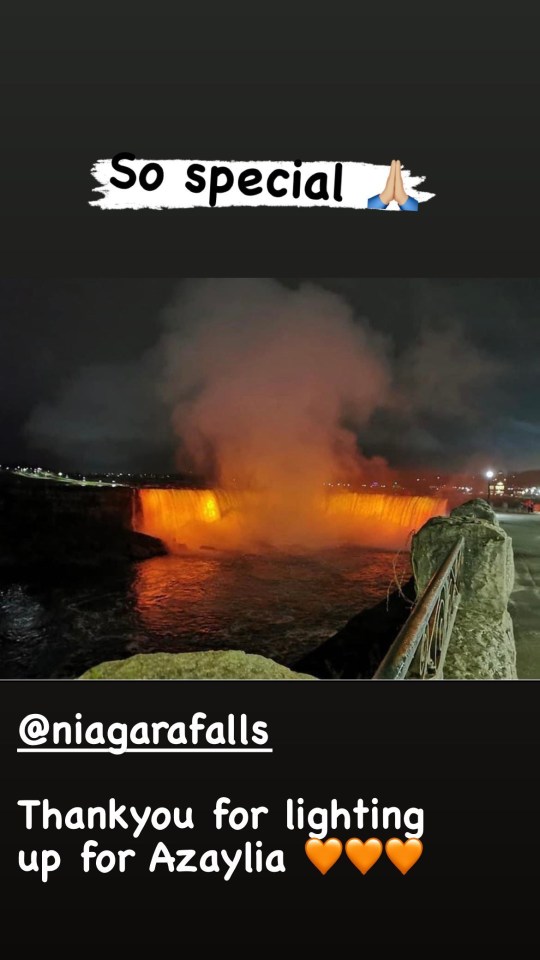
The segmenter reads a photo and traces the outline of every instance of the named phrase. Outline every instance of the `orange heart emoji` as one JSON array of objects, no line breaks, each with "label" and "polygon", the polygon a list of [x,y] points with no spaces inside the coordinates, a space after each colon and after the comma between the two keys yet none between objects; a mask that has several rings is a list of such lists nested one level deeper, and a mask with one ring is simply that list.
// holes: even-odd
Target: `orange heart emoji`
[{"label": "orange heart emoji", "polygon": [[326,874],[337,861],[341,855],[343,847],[341,841],[336,838],[331,838],[323,842],[315,838],[309,838],[305,845],[305,851],[309,859],[322,874]]},{"label": "orange heart emoji", "polygon": [[378,838],[370,838],[364,842],[355,837],[349,839],[346,843],[345,848],[346,854],[357,869],[364,875],[368,872],[381,856],[383,849],[383,844]]},{"label": "orange heart emoji", "polygon": [[420,858],[423,851],[423,844],[419,839],[411,838],[404,842],[397,838],[391,838],[386,843],[385,848],[387,856],[396,867],[405,875]]}]

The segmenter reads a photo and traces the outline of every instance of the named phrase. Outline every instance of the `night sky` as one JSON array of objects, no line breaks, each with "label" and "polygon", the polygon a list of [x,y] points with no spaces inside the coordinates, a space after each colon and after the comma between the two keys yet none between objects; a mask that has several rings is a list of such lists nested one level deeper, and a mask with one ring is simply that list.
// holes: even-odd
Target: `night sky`
[{"label": "night sky", "polygon": [[[357,433],[364,454],[382,456],[394,467],[420,466],[450,471],[483,469],[487,465],[503,470],[540,469],[540,280],[322,279],[305,282],[341,296],[350,306],[359,322],[366,323],[382,346],[393,384],[393,400],[380,406]],[[168,307],[187,282],[179,279],[1,280],[2,348],[0,354],[0,388],[2,408],[0,463],[26,463],[76,470],[173,470],[178,440],[173,434],[169,413],[158,392],[159,372],[152,376],[152,351],[161,336]],[[279,282],[292,290],[305,281],[288,278]]]}]

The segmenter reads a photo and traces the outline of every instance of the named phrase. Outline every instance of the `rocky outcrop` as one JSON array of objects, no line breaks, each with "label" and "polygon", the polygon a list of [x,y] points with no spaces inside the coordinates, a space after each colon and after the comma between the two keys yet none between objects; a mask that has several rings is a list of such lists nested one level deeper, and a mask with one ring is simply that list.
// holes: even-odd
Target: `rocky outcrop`
[{"label": "rocky outcrop", "polygon": [[80,679],[247,679],[314,680],[313,676],[294,672],[270,659],[259,655],[247,654],[241,651],[226,650],[171,654],[161,653],[141,654],[122,660],[104,662],[85,672]]},{"label": "rocky outcrop", "polygon": [[465,542],[462,573],[460,583],[461,600],[444,667],[444,678],[497,679],[516,677],[516,652],[512,623],[508,610],[508,603],[514,582],[514,569],[512,540],[498,524],[495,514],[488,503],[482,500],[473,500],[455,509],[448,518],[432,518],[412,539],[412,564],[418,594],[423,591],[454,545],[462,536]]},{"label": "rocky outcrop", "polygon": [[71,517],[77,519],[83,514],[87,520],[93,523],[102,523],[130,528],[133,509],[133,490],[127,487],[90,484],[86,485],[65,483],[58,481],[20,476],[14,473],[0,471],[0,517],[9,512],[21,520],[25,518],[39,522],[45,514],[63,521]]},{"label": "rocky outcrop", "polygon": [[97,568],[140,561],[166,553],[166,549],[160,540],[131,530],[131,512],[132,490],[126,489],[72,486],[40,480],[1,475],[0,480],[0,572],[15,568],[38,569],[54,566]]},{"label": "rocky outcrop", "polygon": [[411,578],[399,591],[394,591],[377,604],[352,617],[336,634],[292,664],[293,669],[311,674],[320,679],[370,679],[373,675],[411,611],[415,595],[414,584]]},{"label": "rocky outcrop", "polygon": [[167,553],[164,544],[153,537],[105,524],[65,523],[59,525],[43,523],[38,526],[22,528],[3,522],[0,531],[0,570],[8,571],[13,568],[71,567],[76,566],[98,569],[108,565],[116,565],[140,561]]}]

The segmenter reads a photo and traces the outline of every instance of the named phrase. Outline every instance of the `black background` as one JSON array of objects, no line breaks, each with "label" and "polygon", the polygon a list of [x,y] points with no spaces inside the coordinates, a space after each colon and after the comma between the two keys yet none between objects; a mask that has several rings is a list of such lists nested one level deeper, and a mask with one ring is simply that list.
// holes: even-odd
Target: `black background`
[{"label": "black background", "polygon": [[[538,171],[540,15],[518,1],[502,11],[491,4],[384,3],[372,17],[358,4],[168,4],[98,3],[87,9],[78,4],[28,4],[23,11],[5,16],[0,42],[0,78],[2,82],[2,228],[0,246],[4,273],[58,275],[307,275],[526,276],[537,272],[540,248]],[[375,215],[372,211],[288,210],[103,211],[87,206],[95,184],[89,173],[93,161],[125,151],[145,158],[356,160],[385,164],[397,155],[410,170],[427,175],[425,187],[438,195],[414,217]]]},{"label": "black background", "polygon": [[[525,943],[534,923],[537,896],[538,729],[535,682],[452,683],[324,681],[124,682],[22,681],[2,684],[1,724],[6,778],[1,795],[2,825],[0,867],[8,894],[3,924],[14,922],[24,942],[58,944],[84,934],[85,944],[250,943],[255,952],[264,944],[366,944],[415,946],[443,937],[450,944]],[[267,722],[273,755],[17,755],[19,723],[27,713],[43,712],[51,720],[73,720],[79,711],[86,722],[189,720],[198,709],[207,713],[210,720],[224,719],[228,710]],[[304,797],[306,807],[328,805],[332,797],[350,808],[358,797],[388,805],[424,807],[424,855],[405,877],[384,857],[363,877],[344,855],[325,877],[308,862],[303,847],[309,833],[285,829],[285,798]],[[194,807],[195,830],[146,831],[135,842],[127,831],[26,831],[17,799],[47,799],[60,808],[106,803],[111,796],[127,804]],[[276,847],[285,850],[286,874],[236,872],[226,883],[222,874],[147,872],[152,850],[159,840],[175,849],[236,849],[247,839],[261,839],[267,852]],[[232,806],[267,805],[271,811],[259,833],[213,830],[211,812],[218,796],[230,796]],[[83,874],[79,854],[87,838],[97,839],[101,848],[138,850],[125,874]],[[65,861],[44,885],[36,873],[20,873],[15,867],[18,851],[57,848]],[[344,843],[349,835],[390,837],[395,831],[335,831]]]},{"label": "black background", "polygon": [[[491,5],[381,4],[376,18],[358,6],[330,3],[318,12],[309,5],[149,4],[29,4],[4,14],[0,38],[1,119],[2,123],[0,254],[4,276],[108,276],[221,275],[525,276],[537,274],[540,250],[539,129],[539,17],[517,2],[498,14]],[[524,944],[534,921],[538,844],[538,716],[536,684],[210,683],[93,684],[3,681],[0,686],[3,786],[0,870],[6,879],[1,941],[15,945],[98,945],[105,955],[120,946],[247,945],[254,954],[263,945],[386,946]],[[324,878],[306,861],[300,836],[269,826],[269,839],[287,850],[287,875],[234,876],[227,884],[218,876],[100,875],[99,882],[62,870],[44,886],[34,875],[17,873],[15,853],[26,842],[15,803],[24,793],[63,804],[101,802],[112,795],[134,802],[165,803],[187,799],[207,809],[216,796],[226,793],[245,805],[297,795],[324,805],[333,795],[346,804],[360,795],[425,808],[425,854],[405,879],[384,859],[364,878],[344,859]],[[91,164],[125,149],[148,158],[356,160],[383,163],[397,156],[415,172],[428,174],[425,187],[438,195],[414,217],[343,211],[230,210],[115,213],[91,209]],[[80,711],[95,719],[175,719],[200,708],[215,716],[245,710],[269,722],[275,753],[270,757],[41,757],[15,755],[18,722],[26,712],[44,712],[53,720]],[[58,849],[71,847],[80,834],[68,834]],[[196,846],[212,846],[203,827]]]}]

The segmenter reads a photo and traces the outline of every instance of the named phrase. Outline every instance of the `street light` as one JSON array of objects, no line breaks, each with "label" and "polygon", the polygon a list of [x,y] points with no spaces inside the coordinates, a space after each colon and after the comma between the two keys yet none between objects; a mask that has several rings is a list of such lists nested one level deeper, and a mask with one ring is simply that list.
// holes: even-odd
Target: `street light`
[{"label": "street light", "polygon": [[490,494],[491,487],[490,482],[495,475],[493,470],[487,470],[485,474],[486,478],[488,482],[487,485],[487,500],[488,504],[491,504],[491,492]]}]

